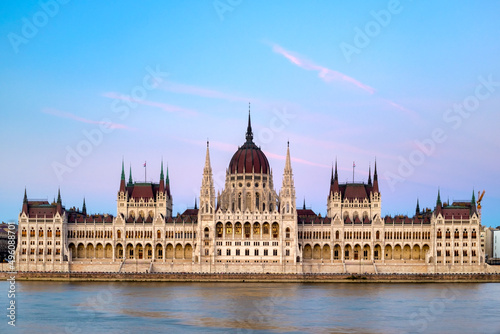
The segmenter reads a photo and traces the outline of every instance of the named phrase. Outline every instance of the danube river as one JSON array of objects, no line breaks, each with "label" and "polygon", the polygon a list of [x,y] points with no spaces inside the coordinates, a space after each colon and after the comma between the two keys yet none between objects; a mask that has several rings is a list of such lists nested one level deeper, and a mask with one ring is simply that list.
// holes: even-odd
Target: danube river
[{"label": "danube river", "polygon": [[[500,284],[490,283],[423,283],[419,284],[407,283],[314,283],[310,284],[286,283],[144,283],[119,282],[105,283],[90,282],[80,283],[58,282],[16,282],[16,297],[8,298],[9,283],[4,281],[0,285],[0,301],[3,314],[1,318],[0,333],[222,333],[441,333],[500,333]],[[16,328],[8,325],[7,308],[10,300],[15,300]]]}]

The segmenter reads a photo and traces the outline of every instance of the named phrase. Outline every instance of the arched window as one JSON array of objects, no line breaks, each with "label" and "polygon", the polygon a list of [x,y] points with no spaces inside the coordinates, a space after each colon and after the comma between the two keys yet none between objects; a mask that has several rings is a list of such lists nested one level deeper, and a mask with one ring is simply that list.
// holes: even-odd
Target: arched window
[{"label": "arched window", "polygon": [[26,237],[27,236],[27,232],[23,227],[22,233],[22,237]]},{"label": "arched window", "polygon": [[160,239],[161,239],[161,231],[159,230],[157,230],[157,238]]},{"label": "arched window", "polygon": [[258,193],[256,193],[256,204],[255,206],[257,210],[259,210],[260,202],[260,194]]},{"label": "arched window", "polygon": [[244,228],[245,238],[250,238],[251,232],[251,227],[250,222],[249,224],[248,222],[244,224]]},{"label": "arched window", "polygon": [[451,233],[449,229],[447,229],[446,232],[446,239],[450,239],[451,235]]},{"label": "arched window", "polygon": [[442,237],[442,233],[441,229],[438,229],[437,234],[437,239],[441,239]]},{"label": "arched window", "polygon": [[476,232],[475,227],[472,231],[472,239],[476,239]]},{"label": "arched window", "polygon": [[276,222],[272,224],[272,234],[273,238],[278,238],[279,234],[279,227],[278,222],[277,224]]},{"label": "arched window", "polygon": [[60,232],[59,228],[57,228],[56,233],[56,237],[60,237],[61,235],[61,230]]},{"label": "arched window", "polygon": [[463,238],[466,239],[468,238],[468,233],[467,229],[464,229],[463,234]]},{"label": "arched window", "polygon": [[290,229],[288,226],[286,229],[286,238],[289,239],[290,237]]},{"label": "arched window", "polygon": [[335,234],[336,238],[336,239],[340,239],[340,234],[338,230],[337,230]]},{"label": "arched window", "polygon": [[205,227],[204,232],[204,236],[205,238],[209,238],[209,228],[207,227]]},{"label": "arched window", "polygon": [[456,229],[454,234],[454,238],[458,239],[459,237],[459,231],[460,230]]},{"label": "arched window", "polygon": [[229,222],[227,222],[226,225],[226,236],[232,236],[233,231],[233,227],[231,223]]},{"label": "arched window", "polygon": [[241,193],[239,193],[238,196],[238,210],[241,210]]},{"label": "arched window", "polygon": [[380,231],[376,231],[376,238],[377,240],[380,239]]},{"label": "arched window", "polygon": [[218,224],[217,222],[216,229],[217,237],[220,238],[223,236],[223,225],[220,221]]}]

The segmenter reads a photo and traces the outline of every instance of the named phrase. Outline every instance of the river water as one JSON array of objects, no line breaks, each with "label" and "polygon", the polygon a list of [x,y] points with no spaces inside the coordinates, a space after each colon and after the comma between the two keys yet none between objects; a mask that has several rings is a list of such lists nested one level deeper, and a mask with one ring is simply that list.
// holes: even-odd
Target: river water
[{"label": "river water", "polygon": [[[0,284],[0,304],[2,311],[0,333],[348,333],[500,333],[500,284],[490,283],[424,283],[420,284],[402,283],[332,283],[328,284],[272,283],[192,283],[110,282],[100,283],[90,282],[80,283],[58,282],[15,282],[15,297],[9,298],[8,294],[9,284],[3,280]],[[11,300],[15,300],[16,327],[8,326],[7,308]]]}]

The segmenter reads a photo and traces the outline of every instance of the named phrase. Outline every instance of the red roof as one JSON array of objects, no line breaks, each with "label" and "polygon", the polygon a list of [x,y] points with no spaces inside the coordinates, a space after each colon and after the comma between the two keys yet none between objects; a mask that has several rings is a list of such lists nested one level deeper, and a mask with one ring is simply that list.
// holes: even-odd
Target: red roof
[{"label": "red roof", "polygon": [[251,172],[268,174],[270,171],[269,163],[265,155],[260,148],[250,141],[241,146],[233,156],[230,162],[229,167],[229,171],[231,174],[240,173],[253,173]]}]

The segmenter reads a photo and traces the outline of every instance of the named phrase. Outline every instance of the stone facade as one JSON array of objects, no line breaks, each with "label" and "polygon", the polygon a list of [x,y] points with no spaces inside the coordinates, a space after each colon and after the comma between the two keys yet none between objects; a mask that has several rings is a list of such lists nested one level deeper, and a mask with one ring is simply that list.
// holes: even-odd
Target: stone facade
[{"label": "stone facade", "polygon": [[119,192],[117,196],[117,214],[88,215],[84,201],[82,210],[63,208],[60,192],[55,202],[28,200],[25,190],[22,210],[19,216],[19,239],[17,251],[17,264],[20,271],[120,272],[269,273],[425,273],[455,272],[468,273],[488,271],[481,245],[481,220],[474,196],[471,201],[442,203],[438,193],[435,209],[420,210],[418,203],[414,216],[381,217],[382,196],[379,190],[376,162],[366,183],[339,183],[337,163],[333,169],[327,201],[327,214],[324,218],[304,206],[297,209],[294,181],[289,148],[287,146],[285,167],[280,191],[275,190],[272,170],[264,153],[255,144],[249,115],[245,142],[234,155],[227,170],[224,189],[215,193],[208,142],[198,205],[173,218],[168,171],[165,178],[162,163],[159,183],[141,183],[133,181],[131,171],[126,184],[123,162]]}]

